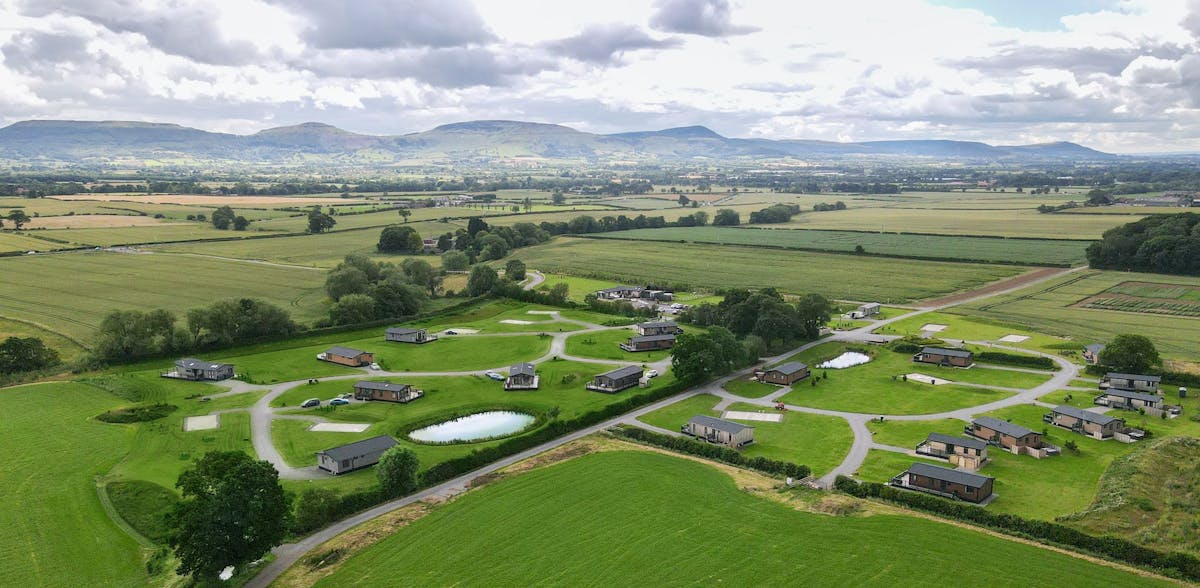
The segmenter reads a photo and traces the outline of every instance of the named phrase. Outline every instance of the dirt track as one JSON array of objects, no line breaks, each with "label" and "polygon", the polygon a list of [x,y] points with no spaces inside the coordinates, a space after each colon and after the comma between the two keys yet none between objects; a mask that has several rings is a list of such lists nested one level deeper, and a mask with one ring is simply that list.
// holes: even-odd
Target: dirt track
[{"label": "dirt track", "polygon": [[1081,268],[1042,268],[1007,279],[992,283],[983,287],[936,299],[922,301],[916,304],[923,308],[938,307],[951,305],[981,297],[994,295],[1001,292],[1019,289],[1028,285],[1055,277]]}]

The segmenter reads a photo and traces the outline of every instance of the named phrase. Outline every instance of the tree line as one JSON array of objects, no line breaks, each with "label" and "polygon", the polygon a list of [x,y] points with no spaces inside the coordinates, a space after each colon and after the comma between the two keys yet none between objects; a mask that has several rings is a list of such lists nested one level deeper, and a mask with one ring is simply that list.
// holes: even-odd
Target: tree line
[{"label": "tree line", "polygon": [[1168,215],[1155,215],[1105,231],[1101,240],[1089,246],[1086,253],[1090,266],[1094,268],[1169,274],[1200,275],[1200,214],[1188,212]]}]

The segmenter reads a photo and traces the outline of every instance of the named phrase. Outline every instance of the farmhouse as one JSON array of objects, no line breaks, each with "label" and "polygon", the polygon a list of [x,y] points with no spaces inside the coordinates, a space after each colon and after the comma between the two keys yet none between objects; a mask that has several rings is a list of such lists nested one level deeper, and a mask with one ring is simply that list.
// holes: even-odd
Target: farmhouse
[{"label": "farmhouse", "polygon": [[1161,379],[1159,376],[1110,372],[1101,379],[1099,386],[1100,389],[1113,389],[1111,388],[1149,393],[1157,393]]},{"label": "farmhouse", "polygon": [[704,415],[695,415],[687,423],[681,426],[681,432],[705,441],[726,446],[734,449],[738,449],[754,442],[754,427]]},{"label": "farmhouse", "polygon": [[793,361],[765,370],[758,374],[759,382],[781,385],[790,385],[809,376],[808,366],[803,363]]},{"label": "farmhouse", "polygon": [[880,314],[881,306],[879,303],[867,303],[869,304],[864,304],[849,313],[849,318],[854,319],[862,319]]},{"label": "farmhouse", "polygon": [[537,376],[535,366],[531,363],[526,362],[512,365],[509,370],[509,374],[505,381],[504,390],[528,390],[537,389],[539,384],[539,377]]},{"label": "farmhouse", "polygon": [[422,239],[422,253],[427,254],[439,254],[443,252],[437,245],[438,240],[425,238],[426,239]]},{"label": "farmhouse", "polygon": [[339,346],[334,346],[318,356],[319,359],[330,362],[353,367],[358,367],[371,364],[374,360],[373,353],[351,348]]},{"label": "farmhouse", "polygon": [[682,333],[683,329],[673,322],[667,321],[659,321],[657,322],[648,322],[637,324],[636,329],[639,336],[649,336],[669,334],[670,335],[676,335]]},{"label": "farmhouse", "polygon": [[1094,343],[1085,346],[1082,353],[1083,359],[1093,365],[1098,363],[1100,354],[1106,346],[1098,343]]},{"label": "farmhouse", "polygon": [[619,344],[620,348],[629,352],[638,352],[672,348],[675,342],[675,335],[671,334],[660,334],[658,335],[636,336],[630,338],[624,343]]},{"label": "farmhouse", "polygon": [[328,449],[317,453],[318,467],[335,475],[349,472],[376,464],[384,452],[398,443],[395,439],[387,435],[383,435]]},{"label": "farmhouse", "polygon": [[426,329],[408,328],[387,328],[385,335],[385,340],[391,342],[415,343],[421,344],[437,340],[437,335],[429,335]]},{"label": "farmhouse", "polygon": [[1044,416],[1043,420],[1054,425],[1089,436],[1099,440],[1112,438],[1116,434],[1126,431],[1124,420],[1105,414],[1081,409],[1067,405],[1061,405],[1053,408],[1051,413]]},{"label": "farmhouse", "polygon": [[913,356],[913,361],[917,362],[935,364],[944,366],[961,367],[970,367],[973,363],[974,356],[972,352],[964,349],[954,349],[934,347],[923,347],[920,352]]},{"label": "farmhouse", "polygon": [[214,363],[194,358],[185,358],[176,361],[172,372],[162,373],[163,377],[196,381],[206,380],[217,381],[228,379],[234,377],[234,368],[233,364]]},{"label": "farmhouse", "polygon": [[1041,434],[1021,426],[992,417],[978,417],[964,428],[964,432],[1017,455],[1025,454],[1038,458],[1042,458],[1059,453],[1059,449],[1044,442]]},{"label": "farmhouse", "polygon": [[366,401],[381,401],[403,403],[407,403],[424,396],[424,392],[408,384],[400,384],[383,382],[359,381],[353,385],[355,399]]},{"label": "farmhouse", "polygon": [[994,478],[978,474],[951,469],[930,464],[917,462],[912,464],[908,469],[892,479],[890,484],[897,487],[975,503],[986,502],[992,495]]},{"label": "farmhouse", "polygon": [[981,439],[960,437],[931,432],[926,439],[915,448],[916,453],[946,459],[953,465],[957,467],[974,471],[983,467],[988,460],[987,449],[987,443]]},{"label": "farmhouse", "polygon": [[608,393],[615,393],[638,385],[643,374],[643,369],[639,366],[626,366],[594,376],[593,381],[586,385],[585,389]]}]

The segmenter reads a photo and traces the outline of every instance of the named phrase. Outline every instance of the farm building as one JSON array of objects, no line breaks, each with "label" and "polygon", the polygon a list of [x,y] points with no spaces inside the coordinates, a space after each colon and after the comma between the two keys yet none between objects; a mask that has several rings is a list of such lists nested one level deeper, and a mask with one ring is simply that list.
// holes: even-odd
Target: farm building
[{"label": "farm building", "polygon": [[539,381],[534,364],[525,362],[512,365],[509,370],[509,374],[505,381],[504,390],[530,390],[538,388]]},{"label": "farm building", "polygon": [[1110,372],[1103,377],[1099,384],[1099,389],[1114,389],[1129,390],[1147,393],[1157,393],[1161,379],[1159,376],[1136,374],[1130,374]]},{"label": "farm building", "polygon": [[1056,426],[1077,432],[1100,440],[1112,438],[1116,434],[1125,430],[1124,420],[1105,414],[1081,409],[1068,405],[1062,405],[1054,407],[1051,413],[1046,414],[1043,420]]},{"label": "farm building", "polygon": [[1098,343],[1094,343],[1085,346],[1082,353],[1083,359],[1093,365],[1098,363],[1100,354],[1106,346]]},{"label": "farm building", "polygon": [[392,436],[382,435],[325,450],[317,453],[318,467],[335,475],[341,474],[367,467],[378,463],[383,453],[398,443]]},{"label": "farm building", "polygon": [[318,357],[325,361],[353,367],[357,367],[369,365],[374,361],[373,353],[351,348],[339,346],[335,346],[330,348]]},{"label": "farm building", "polygon": [[848,313],[850,319],[862,319],[878,315],[881,310],[881,305],[878,303],[867,303]]},{"label": "farm building", "polygon": [[601,299],[616,300],[641,299],[659,301],[670,301],[674,299],[673,293],[669,290],[647,286],[616,286],[596,291],[596,296]]},{"label": "farm building", "polygon": [[790,385],[809,376],[808,366],[800,362],[787,362],[787,363],[764,370],[757,375],[760,382],[781,385]]},{"label": "farm building", "polygon": [[234,377],[234,366],[230,364],[210,362],[194,358],[184,358],[175,362],[173,371],[161,374],[165,377],[195,381],[219,381]]},{"label": "farm building", "polygon": [[426,238],[422,240],[422,253],[427,254],[439,254],[443,252],[437,245],[438,241],[435,239],[430,239]]},{"label": "farm building", "polygon": [[1113,388],[1109,388],[1094,399],[1094,404],[1124,410],[1143,411],[1147,416],[1160,417],[1165,414],[1169,417],[1178,416],[1181,412],[1181,407],[1177,406],[1167,405],[1164,398],[1158,394]]},{"label": "farm building", "polygon": [[424,396],[424,392],[408,384],[400,384],[383,382],[359,381],[353,385],[355,399],[366,401],[381,401],[403,403],[407,403]]},{"label": "farm building", "polygon": [[629,352],[638,352],[672,348],[675,342],[675,335],[671,334],[660,334],[658,335],[636,336],[630,338],[624,343],[619,344],[620,348]]},{"label": "farm building", "polygon": [[670,335],[676,335],[682,333],[683,329],[674,322],[666,321],[659,321],[655,322],[650,322],[640,323],[635,327],[639,336],[649,336],[669,334]]},{"label": "farm building", "polygon": [[1059,453],[1059,449],[1044,442],[1041,433],[1033,431],[1019,425],[992,417],[979,417],[972,421],[970,425],[964,428],[964,432],[1017,455],[1025,454],[1038,458],[1042,458]]},{"label": "farm building", "polygon": [[986,502],[992,495],[994,478],[978,474],[951,469],[930,464],[917,462],[912,464],[908,469],[892,479],[890,484],[901,488],[929,493],[944,497],[958,499],[974,503]]},{"label": "farm building", "polygon": [[391,342],[415,343],[420,344],[437,340],[437,335],[429,335],[426,329],[408,328],[387,328],[385,335],[385,340]]},{"label": "farm building", "polygon": [[638,385],[643,375],[643,369],[639,366],[626,366],[594,376],[593,381],[585,385],[586,389],[608,393],[615,393]]},{"label": "farm building", "polygon": [[962,349],[956,349],[933,347],[923,347],[918,353],[913,356],[913,362],[927,363],[955,367],[970,367],[973,363],[974,357],[973,352]]},{"label": "farm building", "polygon": [[695,415],[687,423],[681,426],[681,432],[708,442],[723,445],[730,448],[738,449],[754,442],[754,427],[730,421],[704,415]]},{"label": "farm building", "polygon": [[960,437],[931,432],[924,441],[915,448],[916,453],[946,459],[953,465],[957,467],[974,471],[983,467],[988,460],[987,449],[987,443],[981,439]]}]

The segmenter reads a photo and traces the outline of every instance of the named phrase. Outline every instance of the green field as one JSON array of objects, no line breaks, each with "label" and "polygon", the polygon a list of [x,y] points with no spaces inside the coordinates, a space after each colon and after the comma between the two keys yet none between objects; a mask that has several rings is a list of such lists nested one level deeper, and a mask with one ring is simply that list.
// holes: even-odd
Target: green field
[{"label": "green field", "polygon": [[752,378],[739,378],[727,382],[723,385],[724,389],[733,394],[746,398],[760,398],[782,389],[776,385],[762,383]]},{"label": "green field", "polygon": [[372,546],[351,556],[317,586],[453,585],[458,586],[534,585],[783,585],[801,579],[814,585],[892,586],[910,584],[918,575],[923,583],[954,583],[962,581],[963,569],[946,562],[971,561],[971,578],[989,586],[1040,585],[1047,577],[1069,578],[1072,584],[1115,583],[1142,586],[1159,584],[1155,581],[1035,547],[936,522],[903,516],[837,517],[804,512],[740,491],[728,475],[704,465],[663,455],[638,452],[613,452],[581,457],[491,485],[437,509]]},{"label": "green field", "polygon": [[1086,240],[1099,239],[1105,230],[1144,218],[1143,214],[1113,215],[1080,215],[1042,214],[1035,210],[1037,204],[1033,202],[1028,209],[976,210],[889,207],[883,208],[855,209],[798,215],[786,226],[793,228],[837,230],[855,230],[953,235],[975,235],[1009,237],[1076,239]]},{"label": "green field", "polygon": [[772,250],[712,245],[658,243],[575,238],[556,238],[550,243],[522,250],[519,256],[530,267],[546,271],[601,279],[679,284],[708,289],[735,287],[751,288],[774,287],[793,293],[818,292],[834,298],[896,302],[931,297],[977,286],[1021,273],[1025,268],[1018,267],[859,257],[848,255]]},{"label": "green field", "polygon": [[768,228],[739,228],[706,226],[685,228],[639,229],[598,234],[601,238],[757,246],[840,252],[854,252],[859,245],[867,252],[902,257],[933,258],[1028,264],[1077,265],[1086,262],[1084,252],[1089,242],[995,238],[815,230],[772,230]]},{"label": "green field", "polygon": [[47,251],[64,248],[71,247],[71,244],[58,243],[36,238],[27,234],[22,234],[5,230],[7,231],[0,231],[0,253],[15,252],[40,251]]},{"label": "green field", "polygon": [[113,310],[149,310],[163,307],[182,317],[188,309],[209,305],[218,300],[234,297],[260,298],[287,308],[298,322],[312,320],[324,312],[323,273],[317,271],[190,256],[88,252],[0,259],[0,273],[13,278],[0,281],[0,316],[26,321],[79,340],[89,339],[105,314]]},{"label": "green field", "polygon": [[568,355],[579,357],[647,363],[661,360],[670,356],[670,349],[636,352],[625,351],[619,347],[620,343],[626,342],[629,338],[638,335],[634,329],[618,329],[614,330],[583,333],[567,337],[565,350]]}]

